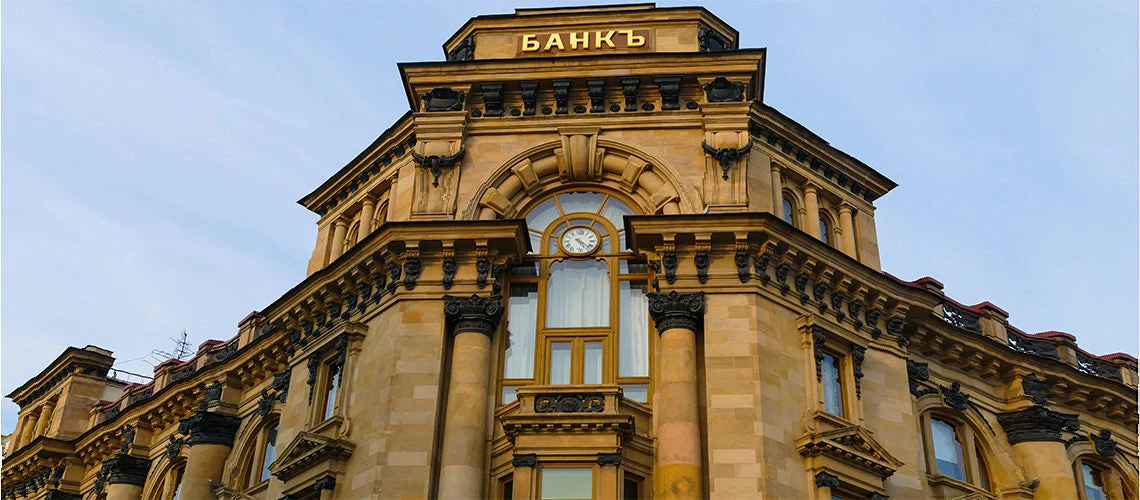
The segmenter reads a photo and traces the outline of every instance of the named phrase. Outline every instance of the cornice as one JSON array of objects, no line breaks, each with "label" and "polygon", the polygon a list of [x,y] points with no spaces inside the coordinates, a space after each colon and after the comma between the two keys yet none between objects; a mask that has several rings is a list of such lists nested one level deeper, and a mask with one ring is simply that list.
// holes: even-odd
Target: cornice
[{"label": "cornice", "polygon": [[5,396],[21,407],[38,399],[52,390],[66,377],[73,374],[88,375],[102,379],[115,360],[108,354],[77,347],[69,347],[39,373]]}]

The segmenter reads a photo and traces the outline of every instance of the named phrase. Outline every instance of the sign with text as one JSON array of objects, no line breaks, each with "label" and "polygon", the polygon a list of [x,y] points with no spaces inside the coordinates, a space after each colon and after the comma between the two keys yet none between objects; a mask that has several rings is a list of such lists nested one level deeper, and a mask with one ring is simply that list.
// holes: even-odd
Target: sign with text
[{"label": "sign with text", "polygon": [[519,36],[519,54],[528,54],[576,53],[593,52],[622,49],[649,49],[652,45],[652,30],[645,29],[606,30],[575,31],[550,33],[523,34]]}]

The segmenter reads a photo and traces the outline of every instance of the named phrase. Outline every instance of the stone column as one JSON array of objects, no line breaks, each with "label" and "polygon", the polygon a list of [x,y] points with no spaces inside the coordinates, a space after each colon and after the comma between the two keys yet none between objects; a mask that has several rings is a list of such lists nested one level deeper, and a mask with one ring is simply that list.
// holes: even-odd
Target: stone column
[{"label": "stone column", "polygon": [[654,405],[658,446],[654,479],[655,499],[697,499],[703,496],[702,483],[703,479],[697,375],[696,335],[701,329],[705,309],[703,292],[674,293],[649,293],[649,311],[660,335],[658,372],[659,376]]},{"label": "stone column", "polygon": [[821,499],[830,499],[835,498],[832,493],[832,490],[839,487],[841,483],[837,476],[834,475],[825,471],[820,471],[814,475],[814,483],[817,489],[817,494],[816,498]]},{"label": "stone column", "polygon": [[336,485],[336,477],[331,475],[327,475],[315,481],[314,487],[319,491],[319,500],[332,500],[334,497],[334,493]]},{"label": "stone column", "polygon": [[51,422],[54,409],[54,402],[46,402],[41,408],[35,432],[35,436],[46,436]]},{"label": "stone column", "polygon": [[38,425],[39,412],[32,411],[27,415],[23,432],[19,437],[19,446],[16,447],[17,449],[25,446],[37,437],[36,433],[36,429]]},{"label": "stone column", "polygon": [[372,220],[374,216],[375,206],[375,199],[369,196],[364,198],[362,202],[362,207],[357,239],[358,242],[364,239],[372,231]]},{"label": "stone column", "polygon": [[811,183],[807,183],[803,186],[805,202],[806,216],[803,222],[806,227],[803,229],[809,234],[820,240],[821,236],[819,230],[820,225],[819,220],[819,207],[817,193],[817,188]]},{"label": "stone column", "polygon": [[186,466],[183,473],[181,497],[189,499],[203,499],[214,498],[210,481],[221,482],[224,465],[233,445],[236,432],[241,422],[240,418],[215,412],[200,408],[190,417],[183,422],[189,433]]},{"label": "stone column", "polygon": [[473,294],[469,297],[445,296],[444,314],[452,325],[453,345],[441,457],[438,498],[479,498],[483,496],[483,484],[488,396],[488,380],[491,356],[490,337],[498,328],[503,311],[501,295],[482,297]]},{"label": "stone column", "polygon": [[841,238],[841,250],[848,255],[852,257],[856,257],[856,243],[853,212],[853,207],[845,202],[840,204],[839,209],[840,228],[842,233]]},{"label": "stone column", "polygon": [[786,216],[783,213],[783,203],[782,184],[780,168],[782,168],[775,162],[771,162],[771,176],[772,188],[773,210],[773,214],[782,219]]},{"label": "stone column", "polygon": [[348,221],[342,217],[335,220],[334,230],[332,238],[330,255],[329,259],[329,263],[334,261],[344,252],[344,244],[346,236]]},{"label": "stone column", "polygon": [[515,454],[512,459],[512,465],[514,466],[513,481],[513,493],[512,500],[530,500],[534,481],[534,469],[537,464],[537,458],[535,454]]},{"label": "stone column", "polygon": [[598,480],[595,489],[595,498],[603,499],[610,498],[626,498],[618,494],[624,492],[619,469],[622,461],[621,453],[599,453],[596,460],[599,467]]},{"label": "stone column", "polygon": [[[106,500],[136,500],[140,498],[145,481],[150,465],[150,461],[144,458],[133,457],[120,452],[104,463],[107,473]],[[196,497],[183,497],[187,498],[198,498]]]},{"label": "stone column", "polygon": [[1068,459],[1061,430],[1078,431],[1080,426],[1078,415],[1057,412],[1040,405],[1034,405],[1021,410],[997,414],[998,422],[1004,430],[1012,447],[1016,462],[1025,469],[1028,477],[1040,479],[1039,485],[1035,491],[1034,497],[1043,499],[1072,497],[1077,490],[1076,482],[1071,464]]}]

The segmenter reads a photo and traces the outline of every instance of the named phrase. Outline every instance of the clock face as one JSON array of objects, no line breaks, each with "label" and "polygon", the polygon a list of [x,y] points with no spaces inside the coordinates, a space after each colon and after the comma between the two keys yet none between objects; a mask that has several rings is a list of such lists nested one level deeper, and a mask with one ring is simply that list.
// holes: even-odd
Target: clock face
[{"label": "clock face", "polygon": [[597,249],[600,240],[598,234],[589,227],[577,226],[568,229],[563,233],[560,239],[561,246],[566,252],[571,254],[582,255],[590,253]]}]

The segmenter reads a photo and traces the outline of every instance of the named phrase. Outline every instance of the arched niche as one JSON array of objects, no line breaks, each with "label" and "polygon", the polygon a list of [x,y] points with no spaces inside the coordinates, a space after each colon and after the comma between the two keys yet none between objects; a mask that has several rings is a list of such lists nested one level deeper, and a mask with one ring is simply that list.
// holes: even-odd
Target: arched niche
[{"label": "arched niche", "polygon": [[551,191],[577,186],[588,188],[602,187],[620,192],[640,207],[643,213],[677,214],[703,212],[703,204],[696,190],[680,181],[672,170],[655,158],[619,142],[599,139],[596,132],[563,132],[562,140],[541,144],[522,152],[500,166],[478,189],[461,215],[462,219],[488,220],[518,217],[522,209]]}]

